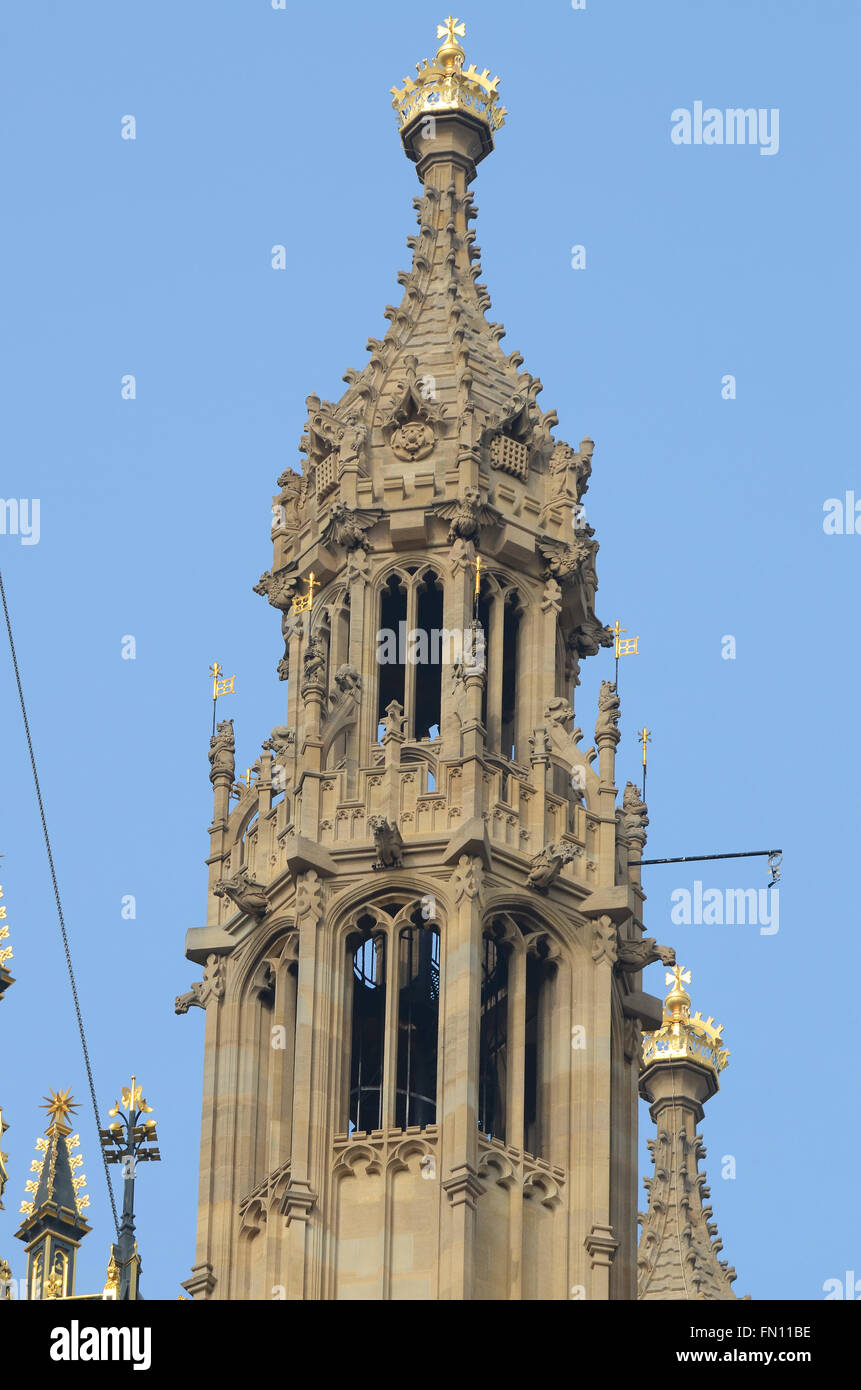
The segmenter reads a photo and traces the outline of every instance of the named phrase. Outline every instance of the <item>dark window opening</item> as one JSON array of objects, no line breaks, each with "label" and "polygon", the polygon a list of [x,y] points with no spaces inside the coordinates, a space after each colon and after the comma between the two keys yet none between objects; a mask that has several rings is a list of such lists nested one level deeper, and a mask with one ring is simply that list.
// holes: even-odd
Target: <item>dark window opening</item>
[{"label": "dark window opening", "polygon": [[482,699],[482,723],[487,729],[488,691],[488,675],[490,668],[490,646],[489,642],[490,624],[490,610],[489,599],[484,595],[480,595],[476,607],[476,617],[483,630],[484,638],[484,666],[485,678]]},{"label": "dark window opening", "polygon": [[377,639],[377,657],[379,665],[379,689],[377,718],[382,719],[390,703],[395,700],[405,707],[406,643],[402,638],[402,623],[404,635],[406,630],[407,596],[398,577],[393,574],[381,594],[380,613],[380,627]]},{"label": "dark window opening", "polygon": [[423,1127],[436,1122],[436,1104],[440,962],[440,939],[438,931],[433,926],[416,924],[400,932],[399,943],[398,1042],[395,1125],[403,1129],[415,1125]]},{"label": "dark window opening", "polygon": [[506,1117],[508,977],[508,957],[502,947],[490,936],[483,938],[479,1070],[478,1126],[486,1135],[506,1140]]},{"label": "dark window opening", "polygon": [[517,644],[520,613],[510,604],[506,604],[504,612],[503,629],[502,698],[501,719],[501,743],[500,752],[505,757],[515,758],[517,679]]},{"label": "dark window opening", "polygon": [[[385,991],[386,969],[384,937],[365,936],[354,949],[352,955],[353,984],[352,1027],[349,1114],[349,1131],[369,1131],[382,1128],[382,1091],[385,1025]],[[372,920],[366,917],[363,922],[367,923]]]},{"label": "dark window opening", "polygon": [[419,654],[426,653],[423,664],[418,665],[416,675],[414,737],[418,739],[432,737],[431,730],[439,724],[441,716],[442,666],[443,656],[441,635],[443,628],[443,590],[437,575],[432,571],[426,571],[417,593],[417,631],[424,634],[424,638],[416,637]]},{"label": "dark window opening", "polygon": [[544,970],[540,962],[533,957],[528,957],[526,965],[526,1004],[524,1072],[524,1127],[523,1146],[526,1151],[534,1155],[540,1154],[542,1136],[540,1132],[539,1115],[539,1086],[540,994],[544,978]]}]

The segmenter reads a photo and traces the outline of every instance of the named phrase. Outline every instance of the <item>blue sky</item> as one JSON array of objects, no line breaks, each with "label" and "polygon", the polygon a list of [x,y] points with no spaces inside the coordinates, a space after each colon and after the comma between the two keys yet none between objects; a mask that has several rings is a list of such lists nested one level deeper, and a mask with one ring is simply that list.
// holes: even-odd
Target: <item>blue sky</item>
[{"label": "blue sky", "polygon": [[[598,614],[642,639],[622,669],[621,781],[638,775],[637,726],[653,730],[648,792],[652,856],[783,847],[779,928],[672,925],[669,894],[676,888],[765,886],[763,861],[647,869],[647,929],[693,970],[693,1005],[723,1022],[732,1061],[703,1125],[715,1213],[740,1294],[818,1300],[824,1281],[861,1267],[861,1242],[845,1199],[858,1148],[854,970],[859,956],[848,870],[857,858],[859,644],[855,634],[861,537],[823,533],[823,503],[861,486],[857,439],[858,305],[857,59],[861,14],[852,0],[587,0],[587,7],[474,0],[466,15],[468,60],[499,73],[509,120],[475,184],[484,272],[498,318],[560,417],[559,437],[597,441],[587,512],[600,540]],[[173,1000],[199,972],[183,959],[184,932],[203,920],[210,811],[208,666],[215,658],[240,679],[230,707],[243,769],[283,714],[278,616],[250,590],[270,561],[270,506],[276,475],[297,464],[307,393],[336,399],[399,291],[418,182],[401,150],[388,90],[433,51],[437,11],[388,3],[271,7],[270,0],[7,5],[0,22],[5,71],[0,96],[4,172],[0,496],[41,499],[39,544],[0,534],[1,553],[103,1117],[134,1069],[156,1111],[164,1161],[141,1172],[138,1211],[146,1296],[175,1299],[194,1259],[203,1015],[173,1016]],[[18,982],[2,1002],[0,1091],[11,1174],[0,1224],[0,1253],[22,1274],[23,1247],[12,1237],[48,1086],[87,1093],[8,654],[0,655],[3,882]],[[671,112],[694,105],[779,109],[780,149],[672,144]],[[94,1230],[81,1249],[79,1289],[101,1288],[111,1231],[92,1120],[82,1107],[80,1126]],[[591,731],[598,685],[613,663],[605,652],[585,665],[577,721]],[[272,270],[270,248],[287,246],[287,270]],[[120,381],[135,374],[137,400],[121,400]],[[652,966],[644,987],[663,993],[662,968]],[[586,247],[586,269],[571,269],[571,246]],[[136,661],[120,658],[124,635],[136,637]],[[121,918],[124,894],[136,895],[136,920]],[[721,1157],[732,1154],[738,1176],[721,1180]],[[721,659],[723,636],[736,637],[736,660]],[[136,140],[119,136],[126,114],[136,117]],[[725,375],[736,376],[737,399],[721,398]]]}]

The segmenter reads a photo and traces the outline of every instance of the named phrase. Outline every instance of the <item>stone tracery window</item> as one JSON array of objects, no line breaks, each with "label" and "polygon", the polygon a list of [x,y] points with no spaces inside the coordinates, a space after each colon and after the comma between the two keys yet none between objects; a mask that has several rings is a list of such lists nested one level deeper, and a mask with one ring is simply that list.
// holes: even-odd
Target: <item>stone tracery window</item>
[{"label": "stone tracery window", "polygon": [[433,921],[425,921],[416,899],[409,903],[398,901],[375,905],[355,921],[355,930],[348,939],[347,956],[350,1002],[348,1132],[430,1125],[436,1122],[440,975],[440,932]]},{"label": "stone tracery window", "polygon": [[437,1051],[440,971],[440,936],[435,927],[419,920],[399,932],[398,1042],[395,1123],[400,1128],[416,1125],[425,1126],[436,1122]]},{"label": "stone tracery window", "polygon": [[[370,1131],[381,1127],[382,1121],[386,977],[386,942],[384,934],[367,932],[352,948],[352,1013],[349,1112],[350,1130]],[[373,919],[364,919],[359,925],[369,927]]]}]

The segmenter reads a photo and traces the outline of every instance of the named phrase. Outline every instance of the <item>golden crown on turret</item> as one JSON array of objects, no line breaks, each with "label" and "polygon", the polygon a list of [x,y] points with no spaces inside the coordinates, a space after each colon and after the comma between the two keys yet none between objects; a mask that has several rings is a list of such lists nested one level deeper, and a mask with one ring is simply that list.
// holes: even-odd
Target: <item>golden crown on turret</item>
[{"label": "golden crown on turret", "polygon": [[432,63],[425,59],[417,67],[417,79],[406,78],[403,88],[392,87],[393,106],[398,113],[401,125],[405,126],[419,114],[427,117],[459,110],[480,116],[494,132],[504,124],[505,108],[498,106],[498,77],[491,79],[487,68],[479,74],[474,64],[464,70],[465,51],[457,40],[465,36],[465,24],[451,15],[437,29],[437,37],[445,39]]},{"label": "golden crown on turret", "polygon": [[700,1011],[692,1016],[690,1012],[691,1000],[683,985],[691,983],[691,972],[679,965],[666,972],[665,981],[671,988],[664,1002],[663,1022],[660,1029],[644,1034],[643,1049],[643,1066],[663,1060],[691,1060],[710,1067],[717,1075],[727,1066],[730,1053],[722,1044],[723,1025],[715,1025],[713,1017],[703,1020]]}]

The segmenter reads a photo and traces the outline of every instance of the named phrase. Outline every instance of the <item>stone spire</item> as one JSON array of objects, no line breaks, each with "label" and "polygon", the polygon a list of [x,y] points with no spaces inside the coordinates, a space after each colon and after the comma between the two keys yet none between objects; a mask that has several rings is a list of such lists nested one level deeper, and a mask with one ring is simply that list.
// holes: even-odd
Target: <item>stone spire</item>
[{"label": "stone spire", "polygon": [[699,1160],[707,1154],[696,1128],[703,1116],[703,1106],[719,1089],[718,1074],[726,1067],[730,1053],[722,1046],[722,1027],[689,1012],[691,1000],[683,986],[691,980],[690,972],[676,965],[665,977],[671,988],[665,1000],[662,1028],[645,1035],[639,1094],[650,1103],[650,1113],[657,1126],[657,1138],[648,1142],[655,1169],[653,1177],[643,1180],[650,1197],[647,1213],[639,1215],[642,1228],[638,1261],[638,1298],[642,1300],[679,1300],[730,1301],[736,1298],[730,1286],[737,1276],[727,1262],[717,1259],[722,1246],[712,1215],[705,1172],[699,1172]]},{"label": "stone spire", "polygon": [[76,1255],[80,1240],[91,1230],[82,1213],[89,1204],[89,1196],[80,1192],[87,1179],[77,1171],[84,1160],[73,1152],[80,1142],[77,1134],[72,1134],[69,1119],[76,1107],[68,1091],[50,1093],[45,1105],[51,1119],[44,1137],[36,1140],[36,1149],[40,1156],[32,1161],[31,1170],[36,1176],[25,1184],[32,1197],[22,1202],[20,1209],[25,1218],[15,1235],[27,1244],[27,1296],[31,1299],[67,1298],[74,1293]]}]

